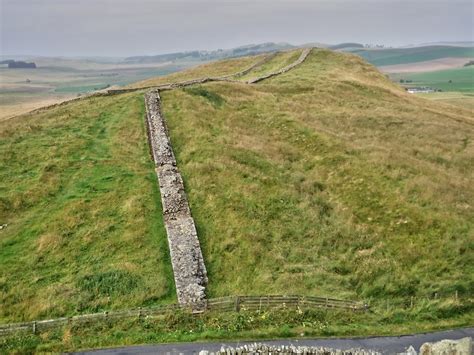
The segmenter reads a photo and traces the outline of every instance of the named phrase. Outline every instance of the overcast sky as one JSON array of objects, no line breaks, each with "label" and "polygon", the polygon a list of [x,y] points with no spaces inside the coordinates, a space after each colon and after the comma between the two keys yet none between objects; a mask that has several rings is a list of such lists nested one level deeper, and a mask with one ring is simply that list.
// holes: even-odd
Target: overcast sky
[{"label": "overcast sky", "polygon": [[123,56],[166,53],[183,50],[229,48],[246,44],[268,42],[287,42],[298,44],[311,42],[330,43],[350,42],[369,43],[381,43],[393,46],[440,41],[473,41],[473,0],[247,0],[11,0],[0,0],[1,32],[0,54]]}]

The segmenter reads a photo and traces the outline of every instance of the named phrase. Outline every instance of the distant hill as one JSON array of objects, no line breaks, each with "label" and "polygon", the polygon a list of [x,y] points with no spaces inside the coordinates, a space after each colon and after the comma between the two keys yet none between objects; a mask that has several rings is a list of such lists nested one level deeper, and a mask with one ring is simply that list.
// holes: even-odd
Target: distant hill
[{"label": "distant hill", "polygon": [[469,47],[474,47],[474,41],[441,41],[437,42],[423,43],[422,44],[403,46],[407,48],[412,47],[433,46],[441,46],[439,45],[446,46]]},{"label": "distant hill", "polygon": [[380,66],[402,64],[427,61],[437,59],[449,57],[474,57],[474,48],[470,47],[444,46],[421,46],[423,47],[403,48],[375,49],[361,49],[351,50],[352,53],[357,54],[376,66]]},{"label": "distant hill", "polygon": [[359,43],[340,43],[342,44],[332,45],[327,48],[334,50],[342,49],[357,48],[364,48],[364,45],[363,45]]},{"label": "distant hill", "polygon": [[124,58],[124,63],[153,63],[174,62],[183,60],[202,61],[208,61],[229,58],[260,54],[261,53],[276,51],[286,49],[294,48],[294,46],[287,43],[276,43],[270,42],[268,43],[247,45],[231,49],[220,49],[211,51],[203,50],[188,51],[148,56],[135,56]]}]

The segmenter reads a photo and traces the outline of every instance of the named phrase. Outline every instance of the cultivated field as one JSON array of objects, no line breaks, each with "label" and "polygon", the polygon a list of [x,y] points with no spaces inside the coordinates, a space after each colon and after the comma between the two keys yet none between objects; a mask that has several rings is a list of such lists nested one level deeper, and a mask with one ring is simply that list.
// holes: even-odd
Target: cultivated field
[{"label": "cultivated field", "polygon": [[354,53],[359,55],[371,63],[377,66],[384,66],[429,61],[444,58],[470,58],[474,57],[474,47],[460,47],[440,45],[435,46],[427,46],[408,48],[378,49],[358,49],[351,51]]},{"label": "cultivated field", "polygon": [[446,70],[450,69],[461,68],[472,59],[468,57],[464,58],[451,58],[443,58],[427,61],[393,65],[384,66],[380,66],[379,70],[386,73],[418,73],[435,71]]},{"label": "cultivated field", "polygon": [[59,58],[41,59],[32,58],[39,67],[35,69],[9,69],[5,67],[0,67],[0,119],[12,117],[49,104],[63,101],[90,92],[116,85],[123,85],[150,77],[168,74],[196,63],[182,63],[178,65],[170,63],[158,64],[132,64],[104,63],[87,60],[68,60]]},{"label": "cultivated field", "polygon": [[392,74],[391,78],[396,81],[404,80],[405,82],[409,80],[412,82],[405,84],[411,86],[427,86],[449,92],[457,92],[474,93],[474,66],[469,66],[461,68],[420,73],[410,73]]}]

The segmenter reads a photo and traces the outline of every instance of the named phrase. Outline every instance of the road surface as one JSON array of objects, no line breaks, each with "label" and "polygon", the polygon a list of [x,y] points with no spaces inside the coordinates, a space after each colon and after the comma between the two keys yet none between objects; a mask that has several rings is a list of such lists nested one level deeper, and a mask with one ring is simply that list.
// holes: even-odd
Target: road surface
[{"label": "road surface", "polygon": [[[314,346],[338,349],[362,348],[363,349],[380,351],[384,354],[394,354],[405,351],[409,346],[413,346],[417,352],[421,345],[426,342],[434,342],[445,339],[457,340],[466,337],[474,338],[474,328],[463,328],[454,330],[412,335],[389,337],[349,338],[325,339],[295,339],[260,341],[256,341],[271,345],[288,345],[292,344],[296,346]],[[105,349],[76,353],[76,354],[99,355],[154,354],[167,354],[171,355],[184,354],[198,354],[200,350],[216,351],[220,350],[222,346],[230,346],[234,347],[245,344],[254,343],[255,341],[240,342],[186,343],[163,344],[134,346],[110,349]]]}]

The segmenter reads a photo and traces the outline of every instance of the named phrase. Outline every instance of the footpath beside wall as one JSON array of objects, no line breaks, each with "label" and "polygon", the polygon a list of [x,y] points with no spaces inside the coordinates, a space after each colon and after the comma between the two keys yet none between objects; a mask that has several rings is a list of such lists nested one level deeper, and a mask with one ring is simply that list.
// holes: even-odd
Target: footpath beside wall
[{"label": "footpath beside wall", "polygon": [[164,222],[167,233],[172,265],[173,269],[178,301],[182,305],[191,305],[196,310],[206,309],[205,288],[208,282],[207,275],[196,230],[184,189],[183,181],[176,165],[176,161],[171,146],[166,126],[161,112],[159,91],[149,91],[145,96],[148,132],[151,150],[155,164],[162,201]]}]

